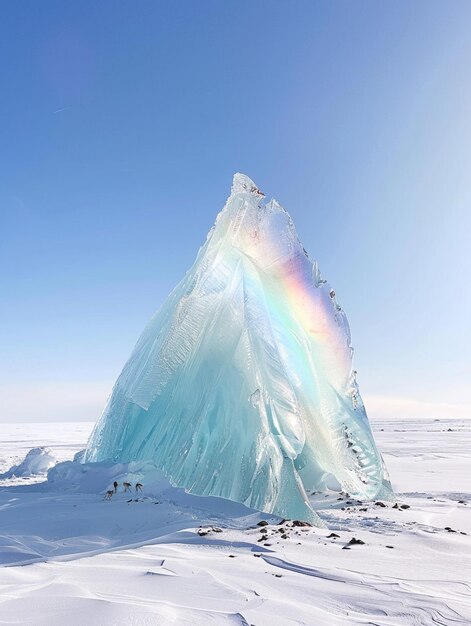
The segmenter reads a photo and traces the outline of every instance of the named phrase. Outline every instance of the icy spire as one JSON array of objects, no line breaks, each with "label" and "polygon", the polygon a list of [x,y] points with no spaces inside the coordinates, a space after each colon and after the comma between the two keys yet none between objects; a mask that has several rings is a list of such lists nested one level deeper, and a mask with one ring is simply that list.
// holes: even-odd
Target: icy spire
[{"label": "icy spire", "polygon": [[231,189],[231,196],[232,196],[238,193],[243,193],[247,192],[252,193],[259,196],[264,197],[265,194],[262,193],[256,185],[249,177],[245,175],[240,173],[236,173],[233,178],[233,181]]},{"label": "icy spire", "polygon": [[312,262],[300,243],[290,216],[275,200],[265,203],[263,193],[249,177],[235,174],[231,194],[190,270],[147,326],[116,383],[109,402],[89,441],[85,460],[153,460],[176,484],[195,494],[222,496],[266,512],[321,524],[309,503],[307,493],[335,483],[353,496],[361,498],[387,497],[391,490],[382,460],[376,448],[352,368],[352,354],[348,322],[329,283],[321,279],[317,264]]}]

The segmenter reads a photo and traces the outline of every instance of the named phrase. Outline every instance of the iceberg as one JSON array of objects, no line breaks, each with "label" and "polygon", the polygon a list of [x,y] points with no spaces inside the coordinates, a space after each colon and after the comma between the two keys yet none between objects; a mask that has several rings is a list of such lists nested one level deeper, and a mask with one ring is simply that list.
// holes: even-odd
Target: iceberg
[{"label": "iceberg", "polygon": [[176,485],[193,494],[219,496],[280,517],[303,520],[322,526],[322,522],[309,503],[308,493],[334,486],[359,499],[390,498],[392,493],[385,466],[375,443],[352,367],[353,352],[348,321],[329,283],[322,279],[317,263],[311,259],[299,240],[291,217],[275,199],[269,201],[249,177],[236,173],[230,195],[189,271],[149,322],[115,384],[110,399],[88,442],[83,462],[114,462],[151,461]]}]

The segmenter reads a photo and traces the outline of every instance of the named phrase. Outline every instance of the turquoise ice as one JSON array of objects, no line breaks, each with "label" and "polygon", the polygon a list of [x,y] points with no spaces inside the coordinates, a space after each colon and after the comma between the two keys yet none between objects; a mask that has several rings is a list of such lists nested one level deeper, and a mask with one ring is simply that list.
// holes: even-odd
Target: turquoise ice
[{"label": "turquoise ice", "polygon": [[268,202],[253,181],[241,174],[235,174],[231,194],[190,269],[146,327],[114,387],[110,399],[91,436],[84,461],[152,461],[177,485],[194,494],[219,496],[240,502],[261,511],[320,524],[320,519],[309,504],[307,493],[335,486],[362,500],[392,495],[384,463],[376,446],[352,367],[352,350],[348,323],[332,289],[300,243],[290,216],[274,199]]}]

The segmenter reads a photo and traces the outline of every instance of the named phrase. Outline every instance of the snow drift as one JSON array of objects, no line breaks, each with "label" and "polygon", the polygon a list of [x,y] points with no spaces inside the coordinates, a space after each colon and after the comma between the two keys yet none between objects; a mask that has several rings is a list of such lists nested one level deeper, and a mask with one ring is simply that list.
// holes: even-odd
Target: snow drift
[{"label": "snow drift", "polygon": [[37,447],[28,451],[23,461],[19,465],[14,465],[6,472],[0,475],[0,479],[13,478],[11,477],[24,478],[36,475],[46,474],[49,469],[54,466],[57,461],[49,448],[45,447]]}]

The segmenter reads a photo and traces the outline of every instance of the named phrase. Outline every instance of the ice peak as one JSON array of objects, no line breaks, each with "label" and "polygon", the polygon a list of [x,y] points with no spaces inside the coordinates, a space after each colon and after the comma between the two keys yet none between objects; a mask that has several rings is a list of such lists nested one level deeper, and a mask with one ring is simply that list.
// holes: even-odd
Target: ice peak
[{"label": "ice peak", "polygon": [[152,461],[177,485],[195,494],[227,498],[280,517],[322,524],[309,502],[307,492],[320,491],[337,484],[354,499],[390,498],[390,485],[383,462],[376,447],[356,382],[352,374],[352,352],[348,322],[329,284],[324,282],[300,243],[289,214],[275,201],[261,202],[262,193],[250,178],[237,172],[233,179],[232,194],[190,270],[150,321],[116,383],[108,405],[89,442],[84,461]]},{"label": "ice peak", "polygon": [[265,195],[249,177],[241,173],[236,173],[233,178],[233,181],[231,191],[231,195],[239,193],[249,192],[254,193],[260,196],[264,197]]}]

